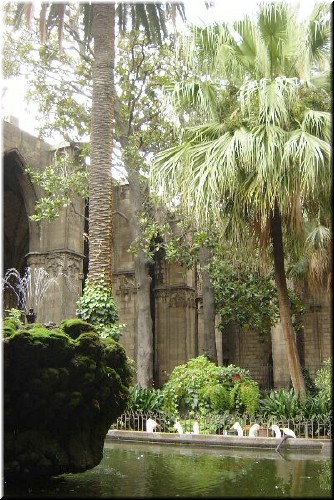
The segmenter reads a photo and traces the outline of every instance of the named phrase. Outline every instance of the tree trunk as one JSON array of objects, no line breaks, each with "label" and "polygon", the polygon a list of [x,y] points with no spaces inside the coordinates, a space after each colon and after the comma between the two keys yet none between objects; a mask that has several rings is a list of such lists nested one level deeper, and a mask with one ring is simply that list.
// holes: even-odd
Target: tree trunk
[{"label": "tree trunk", "polygon": [[218,363],[217,356],[217,352],[215,334],[215,310],[214,291],[207,268],[211,255],[209,249],[205,247],[201,247],[199,251],[199,260],[202,280],[203,302],[203,312],[204,334],[204,352],[208,358],[216,364]]},{"label": "tree trunk", "polygon": [[296,394],[303,398],[305,395],[305,386],[299,358],[297,350],[292,322],[284,264],[284,254],[281,221],[281,217],[277,201],[276,200],[274,209],[271,218],[271,232],[273,249],[275,280],[278,296],[280,317],[287,349],[289,368],[292,384]]},{"label": "tree trunk", "polygon": [[111,287],[112,277],[112,183],[112,161],[114,126],[114,112],[115,90],[114,86],[115,40],[115,3],[93,3],[93,23],[94,53],[92,106],[91,119],[91,149],[90,154],[91,162],[89,176],[89,276],[92,281],[98,280],[103,273],[106,284]]},{"label": "tree trunk", "polygon": [[[140,248],[134,258],[135,278],[137,286],[136,303],[136,337],[137,341],[136,360],[137,384],[141,387],[151,387],[153,383],[153,324],[151,310],[151,277],[149,271],[150,260]],[[144,207],[143,180],[138,171],[127,167],[129,184],[131,213],[130,226],[132,235],[134,239],[143,237],[138,218],[138,213]]]}]

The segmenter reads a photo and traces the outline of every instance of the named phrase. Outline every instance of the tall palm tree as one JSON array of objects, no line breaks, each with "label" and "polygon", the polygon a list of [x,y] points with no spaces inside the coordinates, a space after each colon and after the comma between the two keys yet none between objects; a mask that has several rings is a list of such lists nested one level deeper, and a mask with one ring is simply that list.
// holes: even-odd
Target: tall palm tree
[{"label": "tall palm tree", "polygon": [[[90,153],[91,161],[89,179],[89,274],[92,283],[103,276],[106,285],[111,287],[112,279],[112,247],[113,243],[112,220],[112,160],[114,137],[114,113],[115,95],[114,82],[115,60],[115,38],[116,18],[120,30],[137,29],[142,25],[149,39],[155,39],[161,42],[163,37],[167,32],[166,23],[169,18],[175,19],[178,13],[184,20],[184,8],[182,3],[163,3],[159,2],[149,3],[107,2],[103,3],[85,3],[79,4],[83,11],[83,26],[87,43],[92,37],[94,42],[93,92],[92,97]],[[39,20],[41,39],[43,43],[53,27],[57,27],[60,49],[62,45],[62,34],[68,2],[41,2]],[[32,2],[18,3],[16,20],[18,26],[23,18],[30,25],[34,6]]]},{"label": "tall palm tree", "polygon": [[[170,18],[174,22],[177,15],[185,20],[185,11],[182,3],[159,2],[147,3],[105,2],[107,3],[81,3],[86,44],[93,38],[94,44],[93,82],[91,121],[89,192],[89,262],[88,271],[91,283],[103,277],[105,284],[111,288],[113,267],[112,257],[113,253],[112,208],[112,163],[114,138],[115,98],[114,78],[115,66],[115,39],[116,19],[120,31],[143,27],[148,41],[156,41],[160,43],[168,31],[166,24]],[[148,276],[146,260],[142,254],[135,257],[135,278],[139,286],[137,294],[137,382],[142,386],[151,385],[153,378],[153,327],[150,309],[150,277]],[[42,41],[45,41],[48,33],[52,27],[57,26],[59,43],[61,48],[66,3],[42,3],[40,14],[40,30]],[[137,203],[141,204],[141,179],[134,169],[129,178],[130,191]],[[32,2],[18,5],[17,16],[17,24],[19,24],[23,15],[29,24],[32,16]],[[133,212],[136,207],[133,202]]]},{"label": "tall palm tree", "polygon": [[[92,280],[100,278],[102,272],[107,285],[111,286],[113,265],[112,260],[112,180],[111,172],[114,135],[114,117],[115,95],[114,81],[115,59],[115,2],[93,3],[92,28],[92,34],[94,41],[94,55],[92,110],[91,148],[91,170],[89,180],[89,275]],[[169,17],[174,18],[178,12],[184,17],[184,11],[182,5],[178,3],[172,4],[155,3],[118,3],[117,9],[118,25],[121,30],[127,30],[130,24],[135,29],[143,26],[149,40],[154,39],[160,42],[167,33],[166,22]]]},{"label": "tall palm tree", "polygon": [[240,232],[247,238],[254,237],[263,245],[271,244],[280,314],[286,344],[291,380],[296,393],[303,397],[306,391],[295,341],[288,297],[285,267],[284,234],[302,235],[305,220],[329,221],[331,172],[330,163],[330,125],[329,98],[324,90],[318,91],[311,83],[312,71],[329,58],[330,35],[329,4],[317,5],[307,23],[298,21],[297,12],[288,3],[271,3],[260,5],[256,21],[246,17],[230,26],[225,24],[214,24],[203,29],[193,27],[181,46],[194,79],[176,84],[170,96],[180,116],[185,107],[188,111],[188,123],[193,124],[183,128],[180,144],[159,153],[156,157],[152,175],[153,186],[162,190],[167,200],[179,195],[181,205],[205,223],[212,212],[225,226],[226,234],[240,242]]}]

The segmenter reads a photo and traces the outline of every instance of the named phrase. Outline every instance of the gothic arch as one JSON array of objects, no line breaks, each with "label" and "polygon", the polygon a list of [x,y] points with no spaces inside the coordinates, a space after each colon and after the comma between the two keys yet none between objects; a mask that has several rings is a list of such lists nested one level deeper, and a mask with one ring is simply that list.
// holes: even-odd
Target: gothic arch
[{"label": "gothic arch", "polygon": [[26,255],[33,250],[33,246],[32,242],[39,239],[39,224],[30,220],[28,216],[33,213],[34,207],[37,197],[33,186],[28,175],[24,172],[25,168],[25,162],[22,156],[16,148],[4,152],[3,162],[3,267],[4,273],[7,269],[15,267],[21,274],[26,264]]}]

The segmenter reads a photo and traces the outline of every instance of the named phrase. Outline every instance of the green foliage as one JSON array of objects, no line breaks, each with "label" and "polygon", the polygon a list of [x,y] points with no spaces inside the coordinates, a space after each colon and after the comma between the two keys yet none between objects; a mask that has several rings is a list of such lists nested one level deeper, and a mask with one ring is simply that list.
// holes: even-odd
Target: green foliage
[{"label": "green foliage", "polygon": [[141,411],[150,412],[148,411],[156,412],[161,411],[162,406],[163,402],[163,392],[159,389],[149,388],[145,388],[137,386],[131,386],[129,390],[130,396],[127,408],[128,411]]},{"label": "green foliage", "polygon": [[170,375],[168,380],[163,387],[164,399],[164,409],[169,413],[174,414],[197,410],[201,407],[201,394],[208,384],[217,384],[219,369],[215,364],[211,362],[203,355],[196,358],[191,359],[185,364],[176,366]]},{"label": "green foliage", "polygon": [[298,293],[294,290],[288,287],[288,296],[290,305],[290,309],[292,317],[292,321],[294,329],[297,332],[302,331],[303,329],[302,315],[304,314],[305,308]]},{"label": "green foliage", "polygon": [[188,269],[196,265],[199,259],[199,251],[203,246],[213,248],[217,243],[217,236],[212,228],[206,231],[195,230],[190,222],[182,214],[182,220],[178,221],[176,229],[170,231],[170,235],[167,241],[164,242],[164,255],[166,260],[170,262],[177,262]]},{"label": "green foliage", "polygon": [[233,386],[235,381],[243,380],[252,381],[249,370],[242,368],[232,364],[227,365],[229,366],[219,366],[219,381],[230,386]]},{"label": "green foliage", "polygon": [[[242,329],[257,332],[261,335],[269,334],[271,327],[278,323],[279,317],[278,302],[276,288],[270,275],[261,275],[255,267],[241,260],[231,263],[226,259],[219,257],[214,257],[209,266],[209,271],[215,294],[216,310],[221,316],[221,328],[225,327],[232,322],[236,322]],[[288,293],[294,329],[299,332],[303,327],[301,317],[304,312],[304,307],[297,292],[289,288]]]},{"label": "green foliage", "polygon": [[167,229],[167,224],[161,224],[157,222],[145,213],[144,209],[142,212],[137,214],[138,216],[138,224],[141,229],[141,236],[135,239],[131,244],[129,248],[129,252],[136,254],[139,249],[143,250],[146,256],[151,260],[153,259],[155,253],[159,251],[162,246],[161,237],[160,235],[165,233]]},{"label": "green foliage", "polygon": [[230,405],[234,408],[235,412],[241,415],[247,413],[252,416],[254,415],[257,409],[259,401],[260,395],[260,391],[257,383],[253,381],[249,380],[247,381],[237,382],[231,390],[230,393]]},{"label": "green foliage", "polygon": [[5,319],[2,325],[2,329],[3,337],[8,337],[12,335],[17,329],[17,328],[15,324],[12,320],[8,319]]},{"label": "green foliage", "polygon": [[299,418],[299,419],[308,420],[326,415],[330,415],[332,411],[331,405],[317,394],[316,395],[308,393],[305,398],[302,399],[296,396],[295,392],[292,388],[289,390],[281,389],[272,391],[264,399],[260,400],[258,407],[258,413],[264,418],[276,417],[280,419]]},{"label": "green foliage", "polygon": [[259,412],[263,417],[267,418],[271,417],[286,418],[291,418],[295,417],[299,414],[299,410],[300,406],[297,398],[293,389],[288,390],[283,389],[271,391],[264,399],[260,401],[259,408]]},{"label": "green foliage", "polygon": [[329,358],[323,362],[324,366],[317,371],[315,378],[315,383],[319,390],[319,397],[331,407],[332,401],[332,358]]},{"label": "green foliage", "polygon": [[112,294],[112,290],[106,285],[102,276],[100,280],[90,283],[89,278],[87,279],[82,297],[77,301],[77,313],[78,317],[94,325],[101,337],[106,338],[110,337],[116,340],[120,339],[122,326],[115,323],[118,321],[118,314],[117,307]]},{"label": "green foliage", "polygon": [[225,367],[217,366],[203,355],[189,360],[186,364],[176,366],[162,389],[164,396],[163,408],[168,413],[181,415],[190,412],[217,412],[222,415],[228,410],[232,412],[246,412],[253,414],[257,405],[259,397],[259,387],[251,378],[248,371],[232,365]]},{"label": "green foliage", "polygon": [[224,260],[215,258],[210,265],[209,270],[215,293],[216,309],[221,316],[221,329],[234,321],[243,329],[255,331],[261,334],[268,334],[272,326],[278,321],[279,315],[276,291],[270,276],[262,276],[248,265],[242,263],[237,267]]},{"label": "green foliage", "polygon": [[35,207],[35,214],[29,217],[33,220],[37,221],[46,220],[50,221],[58,217],[62,208],[69,206],[72,202],[73,195],[76,194],[83,198],[88,197],[88,170],[85,164],[85,157],[87,154],[86,147],[82,146],[80,152],[75,154],[62,151],[56,154],[52,163],[41,172],[34,171],[28,168],[25,170],[31,177],[32,181],[38,185],[43,189],[44,195],[39,198]]},{"label": "green foliage", "polygon": [[228,388],[221,384],[217,384],[212,386],[208,386],[203,392],[202,395],[204,400],[207,399],[208,403],[215,412],[219,413],[223,413],[231,408],[230,394]]},{"label": "green foliage", "polygon": [[23,324],[22,319],[22,311],[16,308],[6,309],[6,320],[7,320],[13,323],[14,327],[17,328],[21,326]]}]

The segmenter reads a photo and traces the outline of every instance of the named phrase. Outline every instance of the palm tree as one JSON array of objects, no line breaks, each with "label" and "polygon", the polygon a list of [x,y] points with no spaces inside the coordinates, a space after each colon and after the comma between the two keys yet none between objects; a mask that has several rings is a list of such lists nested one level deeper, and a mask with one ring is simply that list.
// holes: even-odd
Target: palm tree
[{"label": "palm tree", "polygon": [[[111,287],[113,266],[112,262],[112,179],[111,172],[114,135],[114,118],[115,96],[114,80],[115,60],[115,2],[109,2],[104,4],[96,3],[92,4],[93,10],[92,34],[94,41],[94,55],[92,109],[91,148],[91,168],[89,180],[89,275],[92,280],[100,278],[102,272],[107,285]],[[184,16],[182,5],[168,3],[164,6],[160,3],[119,3],[117,8],[118,24],[121,29],[126,30],[130,21],[134,30],[143,25],[148,39],[156,39],[161,43],[162,35],[167,35],[166,21],[171,15],[174,19],[177,12]]]},{"label": "palm tree", "polygon": [[[102,276],[107,286],[111,287],[112,279],[112,249],[113,245],[112,218],[112,161],[114,137],[114,112],[115,96],[114,81],[115,59],[115,21],[117,17],[119,30],[136,29],[143,25],[148,39],[156,39],[160,41],[167,32],[166,23],[169,18],[174,19],[178,13],[184,20],[184,8],[182,3],[126,3],[107,2],[103,3],[84,3],[79,5],[83,11],[83,20],[86,43],[93,37],[94,43],[93,89],[92,98],[90,155],[91,161],[89,179],[89,274],[91,282],[99,280]],[[53,3],[42,1],[39,20],[41,39],[43,43],[53,27],[57,27],[60,49],[62,45],[62,35],[67,6],[67,2]],[[16,19],[17,27],[24,16],[28,26],[31,22],[34,6],[32,2],[18,4]]]},{"label": "palm tree", "polygon": [[112,279],[112,162],[114,135],[114,108],[115,98],[114,75],[115,49],[115,3],[102,4],[98,3],[93,4],[93,14],[92,33],[94,41],[93,85],[92,100],[91,123],[90,155],[91,161],[89,179],[89,276],[92,281],[99,279],[103,275],[106,285],[111,285]]},{"label": "palm tree", "polygon": [[[168,18],[174,21],[177,15],[185,19],[183,3],[123,3],[107,2],[105,3],[82,4],[86,44],[93,38],[94,42],[93,85],[92,97],[89,186],[89,263],[88,270],[90,282],[98,281],[102,276],[106,285],[111,288],[113,267],[112,257],[113,253],[112,209],[112,164],[114,139],[115,97],[114,79],[115,63],[115,31],[117,18],[119,30],[137,29],[143,25],[148,42],[157,40],[160,44],[168,32],[166,25]],[[135,272],[136,282],[140,284],[137,295],[137,335],[138,339],[137,356],[137,373],[138,383],[142,386],[151,385],[153,378],[153,341],[152,320],[150,312],[150,280],[147,270],[147,262],[143,255],[138,255],[135,259]],[[40,29],[42,41],[46,40],[47,33],[53,26],[57,26],[59,43],[61,48],[66,3],[42,3],[40,14]],[[135,169],[129,179],[130,188],[134,198],[141,207],[141,180]],[[17,25],[24,14],[28,24],[32,16],[32,3],[18,5],[17,16]],[[138,231],[138,222],[135,226],[135,231]]]},{"label": "palm tree", "polygon": [[156,156],[152,176],[153,187],[163,190],[166,200],[178,196],[183,207],[204,223],[213,212],[228,236],[240,242],[242,233],[244,243],[249,238],[256,238],[259,244],[267,247],[270,240],[279,305],[280,316],[287,348],[290,375],[295,392],[302,397],[306,392],[295,341],[288,297],[285,267],[284,237],[292,233],[302,237],[306,220],[329,225],[331,172],[330,165],[330,119],[328,94],[322,89],[318,90],[312,83],[312,71],[328,60],[330,35],[329,5],[323,4],[316,6],[308,22],[299,22],[294,7],[285,3],[260,4],[256,21],[246,17],[230,26],[225,24],[214,24],[203,29],[193,27],[180,48],[185,52],[193,80],[175,84],[171,97],[181,117],[186,106],[189,125],[183,128],[180,144],[161,152]]}]

